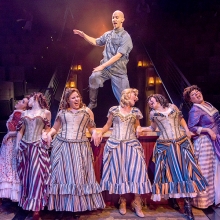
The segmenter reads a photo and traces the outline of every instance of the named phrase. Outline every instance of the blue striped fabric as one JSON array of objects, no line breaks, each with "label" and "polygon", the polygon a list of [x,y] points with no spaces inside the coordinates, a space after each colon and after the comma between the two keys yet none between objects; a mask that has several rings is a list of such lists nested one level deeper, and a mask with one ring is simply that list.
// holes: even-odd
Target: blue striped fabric
[{"label": "blue striped fabric", "polygon": [[103,191],[108,190],[110,194],[119,194],[132,193],[143,194],[151,192],[151,184],[148,178],[147,167],[144,159],[144,155],[142,147],[140,143],[137,139],[123,141],[119,141],[109,138],[105,146],[103,157],[103,170],[101,184],[100,184]]},{"label": "blue striped fabric", "polygon": [[93,128],[95,125],[85,108],[82,108],[74,113],[65,109],[59,113],[57,120],[61,120],[62,125],[61,130],[52,143],[51,161],[52,165],[51,181],[49,187],[49,197],[48,210],[69,211],[73,212],[91,210],[97,209],[106,207],[102,197],[100,185],[97,183],[93,166],[93,156],[91,147],[89,141],[86,137],[86,129],[89,124]]},{"label": "blue striped fabric", "polygon": [[203,176],[200,169],[195,160],[194,156],[193,147],[187,137],[183,137],[179,139],[171,141],[161,140],[163,141],[157,140],[157,142],[154,150],[155,168],[154,182],[152,186],[152,199],[155,201],[159,201],[163,198],[168,199],[166,198],[195,197],[197,193],[205,191],[206,187],[208,184],[206,180]]},{"label": "blue striped fabric", "polygon": [[53,142],[53,146],[51,154],[52,172],[51,176],[51,180],[49,188],[49,196],[48,209],[51,210],[55,209],[57,211],[69,211],[73,212],[91,210],[97,209],[106,207],[101,193],[101,189],[96,179],[92,162],[92,151],[88,140],[75,142],[65,141],[57,135],[57,136]]}]

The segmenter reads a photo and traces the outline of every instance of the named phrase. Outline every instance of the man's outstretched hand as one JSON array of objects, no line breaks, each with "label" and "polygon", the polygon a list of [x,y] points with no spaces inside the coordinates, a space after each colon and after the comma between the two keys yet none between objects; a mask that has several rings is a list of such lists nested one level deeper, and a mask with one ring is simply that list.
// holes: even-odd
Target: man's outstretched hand
[{"label": "man's outstretched hand", "polygon": [[78,34],[80,36],[84,38],[84,32],[83,32],[79,30],[74,29],[74,31],[73,29],[74,34]]}]

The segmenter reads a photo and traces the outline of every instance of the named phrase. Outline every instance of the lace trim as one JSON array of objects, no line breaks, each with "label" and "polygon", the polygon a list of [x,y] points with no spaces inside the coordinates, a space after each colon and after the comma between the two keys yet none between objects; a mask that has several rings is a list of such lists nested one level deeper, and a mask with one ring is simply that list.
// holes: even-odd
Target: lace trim
[{"label": "lace trim", "polygon": [[215,108],[215,107],[210,104],[210,103],[206,102],[209,106],[210,105],[210,108],[204,105],[194,103],[193,105],[197,106],[198,107],[204,111],[210,116],[212,116],[219,111]]}]

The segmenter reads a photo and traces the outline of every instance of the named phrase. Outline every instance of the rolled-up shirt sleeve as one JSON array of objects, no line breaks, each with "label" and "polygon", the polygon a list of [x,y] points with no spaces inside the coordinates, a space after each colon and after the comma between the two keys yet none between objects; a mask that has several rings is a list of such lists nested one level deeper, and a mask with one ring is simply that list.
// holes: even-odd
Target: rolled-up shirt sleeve
[{"label": "rolled-up shirt sleeve", "polygon": [[121,39],[120,41],[120,45],[117,52],[123,54],[121,55],[125,55],[127,54],[132,50],[133,46],[131,38],[129,34],[124,34]]},{"label": "rolled-up shirt sleeve", "polygon": [[193,107],[192,108],[189,113],[188,123],[188,127],[190,131],[199,135],[200,135],[201,132],[203,127],[200,126],[200,124],[201,112],[199,108]]},{"label": "rolled-up shirt sleeve", "polygon": [[106,43],[107,35],[111,32],[107,32],[105,33],[101,36],[98,38],[96,38],[96,45],[100,46],[104,46]]}]

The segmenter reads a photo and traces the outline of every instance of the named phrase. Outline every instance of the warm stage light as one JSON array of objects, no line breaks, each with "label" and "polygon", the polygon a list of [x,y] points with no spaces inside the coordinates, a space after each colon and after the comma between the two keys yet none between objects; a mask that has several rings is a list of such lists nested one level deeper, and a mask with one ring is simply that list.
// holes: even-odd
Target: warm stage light
[{"label": "warm stage light", "polygon": [[137,67],[148,67],[149,66],[149,62],[143,59],[144,60],[139,60],[137,64]]},{"label": "warm stage light", "polygon": [[71,89],[72,88],[76,88],[76,84],[75,81],[71,81],[70,84]]},{"label": "warm stage light", "polygon": [[161,84],[162,82],[163,81],[159,78],[161,77],[156,77],[156,84]]},{"label": "warm stage light", "polygon": [[137,67],[143,67],[143,61],[138,61]]},{"label": "warm stage light", "polygon": [[73,71],[82,71],[82,65],[80,64],[76,65],[72,65],[70,69]]},{"label": "warm stage light", "polygon": [[78,71],[82,71],[82,65],[77,65],[77,69]]},{"label": "warm stage light", "polygon": [[149,77],[148,82],[148,86],[154,86],[155,82],[154,77]]}]

